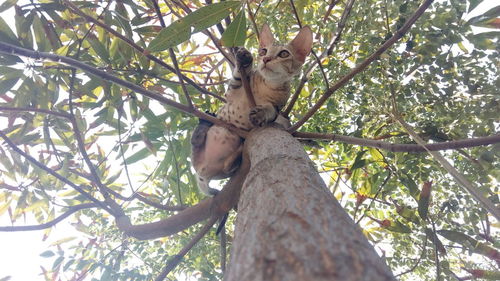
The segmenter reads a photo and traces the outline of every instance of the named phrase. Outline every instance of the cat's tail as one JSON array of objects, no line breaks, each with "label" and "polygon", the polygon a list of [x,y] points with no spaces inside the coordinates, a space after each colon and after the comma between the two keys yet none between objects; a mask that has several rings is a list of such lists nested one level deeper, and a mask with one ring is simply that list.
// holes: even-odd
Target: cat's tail
[{"label": "cat's tail", "polygon": [[199,188],[202,193],[208,196],[214,196],[220,191],[209,186],[209,179],[204,178],[199,175],[197,175],[197,180],[198,186]]}]

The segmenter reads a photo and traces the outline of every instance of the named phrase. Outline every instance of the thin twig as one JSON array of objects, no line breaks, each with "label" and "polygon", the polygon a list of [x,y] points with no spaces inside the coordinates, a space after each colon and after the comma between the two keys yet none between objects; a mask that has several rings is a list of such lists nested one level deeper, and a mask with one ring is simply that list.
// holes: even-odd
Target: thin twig
[{"label": "thin twig", "polygon": [[226,269],[226,265],[227,253],[226,249],[227,245],[227,237],[225,225],[223,225],[219,235],[220,237],[220,256],[221,270],[223,274],[225,273]]},{"label": "thin twig", "polygon": [[409,124],[404,121],[399,113],[396,101],[396,94],[391,83],[390,85],[392,104],[392,115],[393,119],[397,121],[401,125],[417,144],[425,148],[428,153],[448,172],[463,189],[467,192],[485,209],[489,212],[500,222],[500,209],[496,207],[494,203],[486,197],[478,190],[476,186],[471,183],[467,178],[456,170],[439,152],[435,151],[430,151],[427,147],[428,144],[422,139],[418,135]]},{"label": "thin twig", "polygon": [[0,231],[7,232],[24,231],[28,231],[39,230],[49,228],[55,225],[77,211],[84,209],[93,208],[99,207],[99,205],[95,203],[85,203],[69,207],[69,209],[65,212],[53,220],[39,225],[34,225],[12,226],[0,226]]},{"label": "thin twig", "polygon": [[218,125],[224,127],[242,137],[246,137],[249,132],[236,128],[236,127],[213,116],[195,109],[191,108],[186,105],[176,102],[161,95],[155,92],[147,90],[140,86],[117,77],[109,73],[68,57],[56,55],[51,53],[33,51],[6,43],[0,41],[0,53],[28,57],[36,59],[45,59],[60,63],[64,63],[80,69],[84,71],[95,75],[103,79],[127,88],[135,92],[185,112]]},{"label": "thin twig", "polygon": [[426,253],[426,250],[428,238],[427,232],[426,235],[424,239],[424,243],[423,246],[422,251],[419,257],[413,266],[407,270],[396,275],[394,276],[397,278],[400,276],[404,275],[413,271],[414,271],[419,264],[421,260],[422,260]]},{"label": "thin twig", "polygon": [[[456,181],[461,186],[474,198],[478,201],[478,203],[495,217],[500,222],[500,211],[495,205],[492,201],[487,198],[480,192],[476,186],[475,186],[452,166],[439,152],[426,149],[429,154],[438,162],[443,166],[443,167]],[[401,125],[419,145],[425,148],[429,144],[426,144],[406,122],[398,115],[394,113],[394,119],[398,121]]]},{"label": "thin twig", "polygon": [[[69,7],[72,11],[89,21],[94,23],[123,41],[136,50],[140,53],[144,55],[149,59],[167,69],[173,73],[175,73],[175,68],[167,64],[160,59],[146,52],[145,53],[145,49],[138,45],[130,39],[126,37],[118,32],[112,29],[107,25],[96,19],[86,14],[82,11],[76,6],[67,0],[63,0],[63,3]],[[188,77],[181,74],[182,78],[189,84],[194,87],[199,91],[204,94],[209,95],[218,99],[225,102],[225,99],[201,87],[195,82],[188,78]]]},{"label": "thin twig", "polygon": [[[391,177],[392,174],[390,170],[389,173],[377,190],[377,191],[373,197],[371,197],[371,200],[368,206],[361,217],[356,221],[356,224],[359,224],[361,220],[365,217],[367,213],[371,208],[375,200],[378,196],[380,192],[381,192],[383,188],[387,183]],[[355,213],[353,219],[355,220]],[[356,209],[357,211],[357,208]]]},{"label": "thin twig", "polygon": [[481,146],[500,143],[500,134],[484,137],[465,139],[453,141],[426,144],[423,146],[419,144],[397,144],[376,140],[359,138],[355,137],[333,134],[328,134],[308,132],[295,132],[292,136],[304,139],[327,140],[336,141],[351,144],[377,148],[394,152],[402,152],[419,153],[429,151],[447,150]]},{"label": "thin twig", "polygon": [[294,132],[310,119],[334,92],[343,86],[353,78],[357,74],[361,72],[370,64],[375,60],[384,52],[403,36],[430,5],[434,0],[425,0],[422,4],[400,29],[377,50],[349,73],[340,79],[338,82],[328,89],[323,94],[316,103],[298,122],[288,129],[289,132]]},{"label": "thin twig", "polygon": [[[321,63],[320,58],[313,49],[312,51],[311,49],[311,53],[314,57],[316,61],[316,64],[320,69],[325,85],[325,87],[328,87],[329,86],[329,82],[324,69]],[[296,19],[298,24],[300,28],[302,28],[302,24],[295,6],[293,0],[290,0],[291,7]],[[301,88],[300,86],[297,88]]]},{"label": "thin twig", "polygon": [[[284,109],[282,114],[286,117],[288,117],[294,106],[303,88],[308,81],[312,73],[318,65],[322,69],[321,60],[324,57],[328,54],[328,49],[325,49],[319,56],[315,53],[313,53],[314,57],[315,57],[315,61],[311,63],[305,71],[294,93],[289,100],[287,107]],[[333,8],[339,1],[337,0],[330,3],[329,9],[325,15],[324,20],[325,22],[328,14],[329,14]],[[348,20],[346,16],[342,25],[342,21],[339,22],[337,30],[337,35],[339,32],[341,33],[345,25],[345,21]],[[339,37],[335,36],[328,45],[332,45],[334,41]],[[326,76],[323,69],[322,71],[321,69],[324,80]],[[329,83],[326,79],[325,83],[326,87],[329,87]],[[343,15],[351,11],[349,10],[344,10]],[[320,33],[318,33],[315,39],[319,39]]]},{"label": "thin twig", "polygon": [[12,107],[0,106],[0,111],[8,111],[27,112],[34,112],[46,114],[64,118],[69,119],[67,120],[71,119],[71,115],[68,114],[64,112],[58,112],[51,110],[38,108],[26,107]]},{"label": "thin twig", "polygon": [[[171,59],[174,66],[175,72],[178,77],[182,90],[184,94],[189,107],[193,107],[193,104],[188,91],[184,83],[181,72],[180,72],[176,56],[174,51],[173,48],[169,48],[169,55]],[[161,26],[165,29],[166,25],[164,21],[157,1],[155,0],[151,0],[157,14]]]},{"label": "thin twig", "polygon": [[333,50],[340,40],[343,30],[344,30],[347,19],[352,9],[355,0],[349,0],[349,2],[347,3],[340,20],[337,26],[337,31],[333,40],[333,41],[327,51],[327,55],[331,55],[333,52]]},{"label": "thin twig", "polygon": [[67,184],[90,200],[95,203],[102,208],[110,213],[113,213],[111,209],[105,205],[105,203],[98,200],[79,186],[75,184],[70,181],[65,177],[57,173],[25,152],[18,148],[16,144],[2,131],[0,129],[0,136],[11,148],[13,150],[25,158],[36,166],[50,174],[59,180]]},{"label": "thin twig", "polygon": [[200,230],[191,240],[188,244],[181,249],[178,254],[173,257],[166,265],[162,270],[160,274],[155,278],[155,281],[161,281],[165,279],[168,274],[177,266],[182,259],[197,242],[210,230],[213,225],[217,220],[217,217],[212,217]]}]

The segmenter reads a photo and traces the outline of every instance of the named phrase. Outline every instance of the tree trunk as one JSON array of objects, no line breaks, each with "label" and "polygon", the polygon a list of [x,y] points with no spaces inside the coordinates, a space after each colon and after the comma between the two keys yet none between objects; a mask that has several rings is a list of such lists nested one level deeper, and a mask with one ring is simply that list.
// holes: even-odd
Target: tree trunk
[{"label": "tree trunk", "polygon": [[329,191],[298,141],[286,132],[273,128],[265,128],[254,133],[246,140],[251,164],[251,168],[241,192],[235,229],[235,236],[231,252],[229,267],[223,280],[239,281],[275,280],[279,281],[294,280],[310,281],[315,280],[340,280],[344,281],[357,280],[395,280],[390,270],[376,253],[365,237]]}]

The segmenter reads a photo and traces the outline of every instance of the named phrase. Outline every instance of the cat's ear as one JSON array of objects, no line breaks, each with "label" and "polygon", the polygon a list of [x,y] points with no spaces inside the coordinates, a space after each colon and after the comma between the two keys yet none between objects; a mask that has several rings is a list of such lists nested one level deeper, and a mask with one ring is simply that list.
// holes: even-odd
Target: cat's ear
[{"label": "cat's ear", "polygon": [[266,24],[264,24],[259,35],[259,46],[262,47],[271,45],[274,41],[274,38],[272,33],[268,25]]},{"label": "cat's ear", "polygon": [[296,58],[301,61],[304,62],[306,57],[308,56],[311,51],[312,47],[312,43],[313,39],[312,32],[309,26],[303,26],[305,27],[301,28],[299,32],[294,39],[290,42],[290,46],[293,48],[294,52]]}]

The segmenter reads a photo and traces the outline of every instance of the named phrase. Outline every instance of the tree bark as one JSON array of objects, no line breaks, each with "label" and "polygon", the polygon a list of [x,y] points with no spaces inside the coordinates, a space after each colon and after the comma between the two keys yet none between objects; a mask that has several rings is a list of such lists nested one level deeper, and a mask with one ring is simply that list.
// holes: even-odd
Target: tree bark
[{"label": "tree bark", "polygon": [[236,281],[275,280],[279,281],[294,280],[340,280],[344,281],[359,280],[395,280],[392,273],[364,236],[359,228],[342,208],[327,188],[299,142],[286,132],[273,128],[265,128],[252,133],[246,141],[251,162],[251,168],[241,192],[235,229],[235,236],[231,252],[229,267],[223,280]]}]

